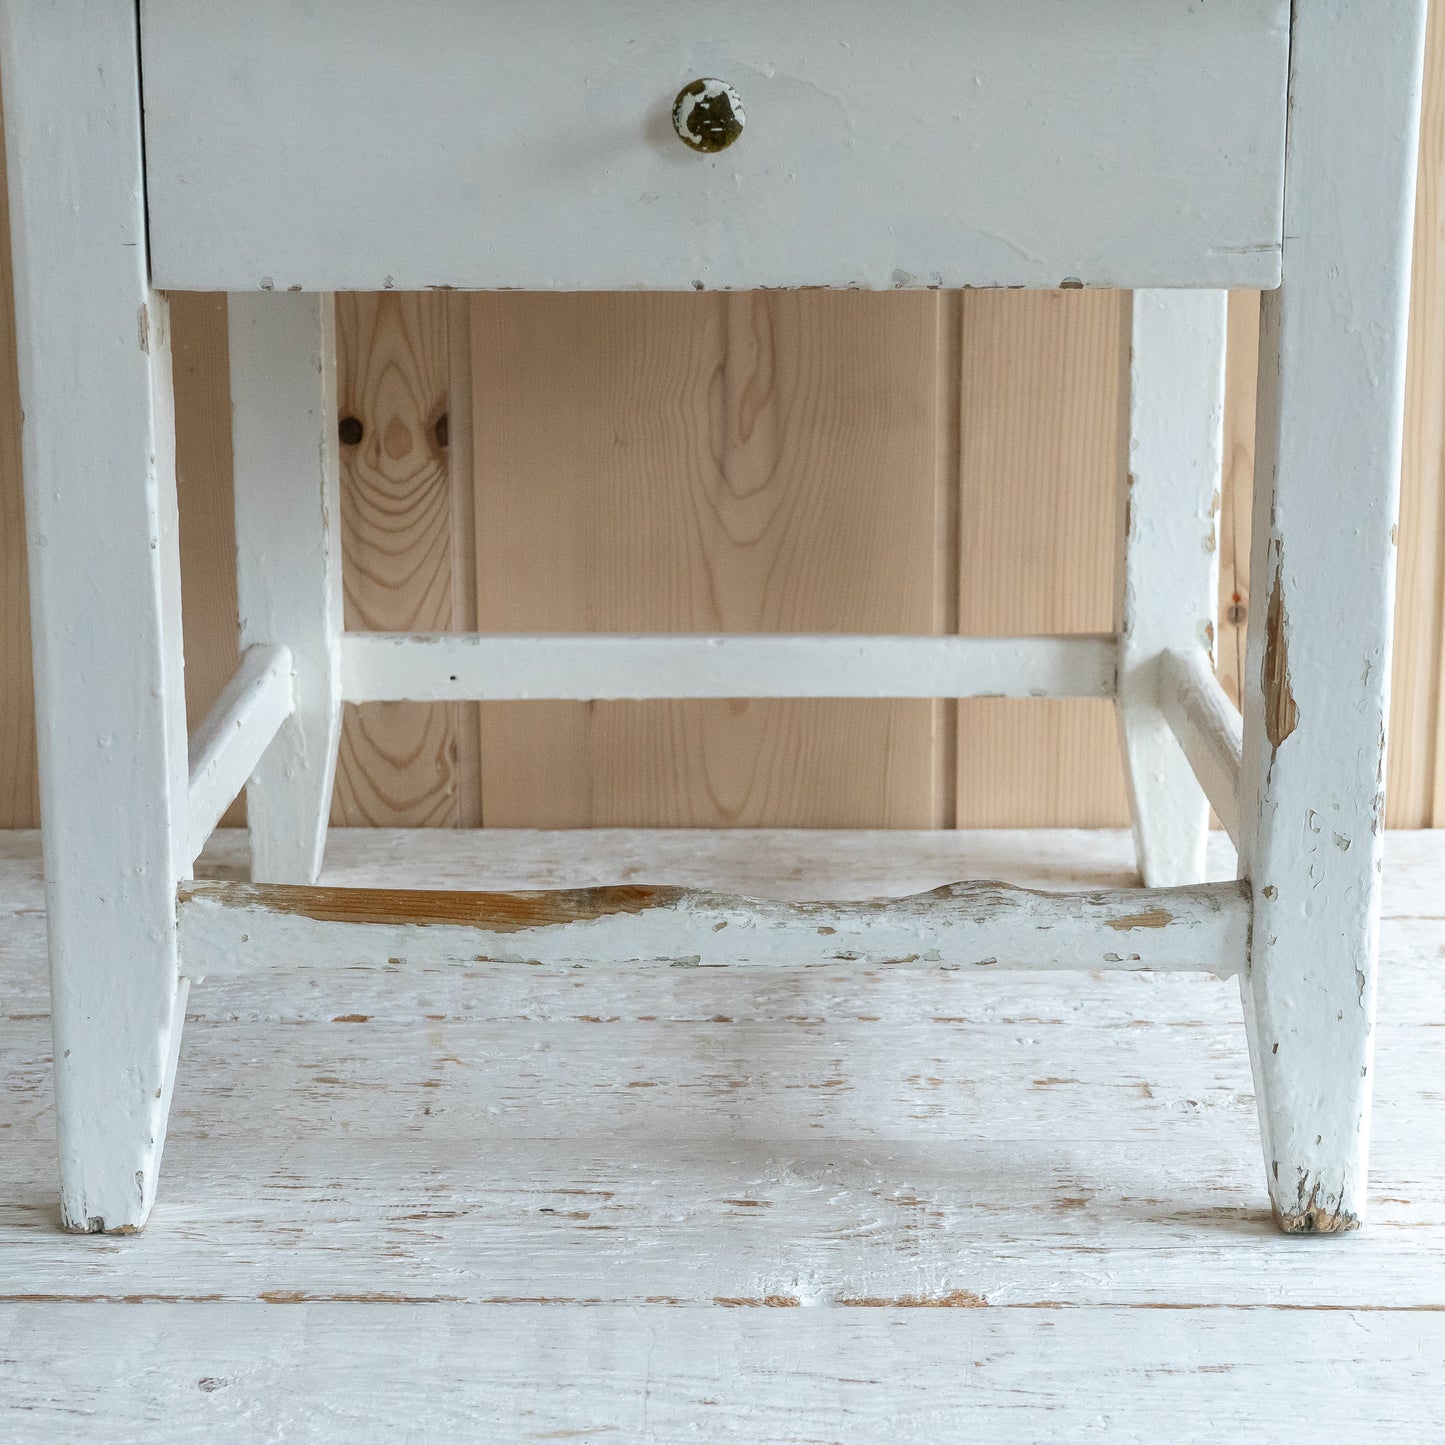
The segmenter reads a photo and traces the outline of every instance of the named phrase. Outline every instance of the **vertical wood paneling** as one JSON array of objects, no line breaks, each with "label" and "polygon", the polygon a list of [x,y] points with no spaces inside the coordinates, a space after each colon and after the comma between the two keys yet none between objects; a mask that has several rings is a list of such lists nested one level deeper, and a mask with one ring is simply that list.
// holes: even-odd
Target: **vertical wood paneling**
[{"label": "vertical wood paneling", "polygon": [[0,131],[0,827],[33,827],[38,821],[38,799],[21,458],[21,417],[18,388],[7,188],[5,184],[3,135]]},{"label": "vertical wood paneling", "polygon": [[[475,507],[476,473],[473,440],[471,297],[463,293],[449,293],[446,297],[448,364],[448,407],[444,433],[451,488],[450,566],[453,625],[459,629],[477,628]],[[473,706],[455,705],[450,711],[456,792],[455,826],[478,827],[483,825],[479,714]]]},{"label": "vertical wood paneling", "polygon": [[1445,824],[1445,777],[1439,764],[1442,741],[1445,631],[1442,620],[1442,589],[1445,585],[1444,513],[1441,494],[1445,468],[1445,207],[1442,203],[1442,182],[1445,178],[1445,12],[1439,4],[1432,8],[1427,36],[1407,379],[1407,402],[1398,561],[1396,623],[1387,786],[1387,823],[1394,827],[1415,827]]},{"label": "vertical wood paneling", "polygon": [[[453,538],[455,497],[448,457],[450,386],[449,306],[444,293],[340,295],[337,303],[339,394],[341,416],[360,426],[360,439],[342,444],[342,516],[347,627],[374,630],[447,630],[471,627],[466,589],[455,586]],[[475,733],[472,710],[463,706],[396,703],[346,709],[332,817],[337,825],[435,826],[475,823],[475,779],[458,775],[458,737]]]},{"label": "vertical wood paneling", "polygon": [[[472,309],[479,615],[485,630],[934,631],[941,621],[943,585],[937,566],[941,436],[938,367],[940,301],[935,295],[809,294],[477,297]],[[482,730],[485,818],[492,825],[931,825],[940,819],[938,708],[931,703],[742,701],[724,703],[512,704],[484,708]]]},{"label": "vertical wood paneling", "polygon": [[1238,704],[1244,669],[1246,623],[1249,603],[1249,569],[1259,335],[1259,295],[1254,292],[1237,292],[1229,298],[1223,483],[1220,525],[1220,591],[1216,654],[1218,673],[1230,697]]},{"label": "vertical wood paneling", "polygon": [[[366,429],[346,468],[347,605],[352,626],[476,626],[473,565],[484,567],[484,626],[800,627],[1024,632],[1110,625],[1114,469],[1122,454],[1123,299],[1106,294],[965,294],[961,296],[698,298],[345,297],[339,307],[346,405]],[[1083,825],[1124,821],[1113,724],[1106,704],[959,704],[504,705],[479,717],[469,706],[380,705],[348,716],[334,819],[357,823],[463,823],[496,822],[829,822]],[[1435,14],[1430,32],[1417,223],[1390,778],[1392,826],[1445,822],[1445,505],[1445,206],[1445,26]],[[225,311],[216,296],[173,298],[189,713],[197,719],[236,661]],[[7,226],[0,226],[0,826],[33,826],[37,796]],[[1257,319],[1244,293],[1232,299],[1227,459],[1221,537],[1220,671],[1234,693],[1242,661]],[[475,363],[486,389],[473,414],[469,370]],[[629,494],[622,474],[640,464],[643,481]],[[434,429],[447,413],[447,447]]]},{"label": "vertical wood paneling", "polygon": [[[176,403],[176,457],[180,509],[185,672],[188,724],[195,728],[239,665],[226,299],[223,295],[178,293],[171,298],[172,356]],[[228,808],[223,825],[240,826],[245,820],[244,797]]]},{"label": "vertical wood paneling", "polygon": [[[967,292],[963,298],[961,343],[959,629],[962,633],[1015,634],[1112,630],[1118,476],[1127,459],[1128,298],[1117,292]],[[1087,701],[1025,702],[970,700],[958,704],[957,818],[966,826],[1118,826],[1128,817],[1112,703]]]}]

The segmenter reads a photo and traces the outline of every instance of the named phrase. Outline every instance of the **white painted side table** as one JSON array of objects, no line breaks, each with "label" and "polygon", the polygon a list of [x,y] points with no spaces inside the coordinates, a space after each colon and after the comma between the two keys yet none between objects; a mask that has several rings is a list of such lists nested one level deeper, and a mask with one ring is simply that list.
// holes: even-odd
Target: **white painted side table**
[{"label": "white painted side table", "polygon": [[[1408,280],[1425,0],[739,0],[720,10],[659,0],[231,0],[0,0],[21,374],[64,1225],[79,1232],[140,1228],[154,1197],[187,988],[201,976],[322,961],[501,959],[550,968],[608,959],[661,966],[1198,969],[1241,977],[1271,1196],[1282,1229],[1326,1234],[1358,1225],[1365,1198],[1385,743]],[[393,636],[345,634],[341,624],[332,292],[350,288],[698,288],[809,285],[1135,287],[1131,464],[1116,634],[1081,638]],[[516,895],[316,888],[344,699],[972,695],[1118,697],[1145,890],[1050,895],[969,883],[897,903],[779,904],[663,887]],[[229,291],[242,667],[203,727],[186,739],[166,291]],[[1212,676],[1215,490],[1219,474],[1225,289],[1264,290],[1248,691],[1241,722]],[[194,859],[231,796],[247,787],[254,882],[190,883]],[[1240,881],[1202,884],[1206,794],[1240,846]]]}]

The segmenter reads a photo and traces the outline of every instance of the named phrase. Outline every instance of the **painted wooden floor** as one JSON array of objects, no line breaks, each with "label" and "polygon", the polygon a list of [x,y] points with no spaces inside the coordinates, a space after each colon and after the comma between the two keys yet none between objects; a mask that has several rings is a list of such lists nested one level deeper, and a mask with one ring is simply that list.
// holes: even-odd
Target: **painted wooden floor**
[{"label": "painted wooden floor", "polygon": [[[34,834],[0,834],[0,1059],[0,1441],[636,1441],[939,1442],[984,1440],[1220,1441],[1236,1432],[1324,1440],[1437,1441],[1445,1431],[1445,833],[1390,837],[1371,1225],[1352,1238],[1284,1239],[1269,1224],[1242,1025],[1233,985],[1194,977],[939,974],[588,973],[541,977],[508,967],[419,975],[339,970],[193,991],[159,1203],[142,1237],[68,1237],[57,1232],[40,889]],[[970,876],[1055,885],[1126,883],[1133,853],[1121,834],[665,834],[645,849],[634,834],[336,833],[328,881],[515,887],[646,881],[700,883],[789,897],[907,892]],[[222,834],[202,862],[207,875],[240,875],[240,840]]]}]

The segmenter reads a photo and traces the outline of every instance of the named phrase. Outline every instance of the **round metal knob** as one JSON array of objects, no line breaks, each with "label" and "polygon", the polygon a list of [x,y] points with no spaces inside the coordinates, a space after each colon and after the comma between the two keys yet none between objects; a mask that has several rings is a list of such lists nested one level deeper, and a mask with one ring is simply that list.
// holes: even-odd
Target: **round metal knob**
[{"label": "round metal knob", "polygon": [[689,83],[679,93],[673,106],[673,124],[679,138],[692,149],[705,153],[715,153],[726,149],[741,135],[745,122],[744,110],[739,94],[724,81],[714,78],[700,78]]}]

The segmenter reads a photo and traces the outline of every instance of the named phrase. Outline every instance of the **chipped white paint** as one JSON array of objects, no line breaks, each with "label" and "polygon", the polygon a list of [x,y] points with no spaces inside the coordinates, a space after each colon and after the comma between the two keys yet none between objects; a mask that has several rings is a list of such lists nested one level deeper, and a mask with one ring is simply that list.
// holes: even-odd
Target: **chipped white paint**
[{"label": "chipped white paint", "polygon": [[[56,1241],[48,1180],[53,1158],[37,835],[0,836],[0,954],[8,988],[0,1055],[8,1102],[0,1158],[1,1438],[47,1445],[136,1441],[461,1439],[490,1438],[829,1440],[1075,1439],[1213,1441],[1250,1430],[1282,1400],[1291,1424],[1317,1440],[1422,1441],[1437,1437],[1445,1362],[1445,1160],[1419,1143],[1435,1126],[1445,1015],[1441,922],[1436,895],[1445,857],[1440,834],[1391,835],[1373,1221],[1347,1248],[1306,1248],[1272,1231],[1259,1185],[1249,1073],[1234,989],[1203,976],[891,973],[875,981],[824,973],[596,971],[535,977],[512,966],[439,973],[278,973],[195,990],[160,1212],[142,1239]],[[646,847],[670,877],[707,877],[739,890],[777,879],[808,892],[909,891],[990,857],[1016,882],[1101,882],[1132,867],[1127,834],[828,834],[805,857],[798,835],[565,835],[342,832],[329,850],[326,882],[415,885],[457,873],[528,887],[597,884]],[[244,868],[244,836],[220,832],[200,869]]]},{"label": "chipped white paint", "polygon": [[1354,1228],[1365,1208],[1388,697],[1409,287],[1425,0],[1297,0],[1293,40],[1287,222],[1283,289],[1265,298],[1261,341],[1258,479],[1255,500],[1240,837],[1242,867],[1254,885],[1255,926],[1244,990],[1271,1196],[1282,1227],[1305,1233]]},{"label": "chipped white paint", "polygon": [[348,966],[370,962],[419,967],[496,962],[568,968],[643,963],[690,967],[881,968],[1207,971],[1231,975],[1243,961],[1249,918],[1246,891],[1234,882],[1179,889],[1050,894],[987,883],[946,885],[924,895],[879,901],[785,902],[646,885],[608,889],[480,894],[308,889],[203,882],[183,885],[179,914],[183,972],[195,981],[277,968]]},{"label": "chipped white paint", "polygon": [[347,701],[710,698],[813,698],[1112,697],[1118,651],[1112,636],[1091,635],[1021,638],[918,636],[703,635],[421,634],[347,633],[341,641],[343,695]]},{"label": "chipped white paint", "polygon": [[1131,409],[1128,469],[1122,487],[1117,627],[1119,632],[1118,713],[1140,872],[1148,885],[1160,887],[1198,882],[1203,876],[1209,805],[1159,706],[1160,666],[1166,650],[1200,651],[1212,659],[1218,573],[1216,518],[1222,471],[1227,296],[1225,292],[1139,291],[1132,298]]},{"label": "chipped white paint", "polygon": [[1159,706],[1225,830],[1233,840],[1238,838],[1239,818],[1238,796],[1241,770],[1243,724],[1241,715],[1220,684],[1208,654],[1197,648],[1187,652],[1170,652],[1161,660]]},{"label": "chipped white paint", "polygon": [[249,294],[230,297],[229,324],[240,638],[243,649],[261,643],[287,647],[293,655],[295,709],[254,771],[246,790],[254,876],[259,881],[306,884],[316,878],[324,851],[340,728],[340,634],[343,623],[334,308],[328,295]]},{"label": "chipped white paint", "polygon": [[[329,887],[450,887],[527,890],[590,887],[647,878],[755,897],[786,899],[903,897],[988,871],[1018,887],[1114,890],[1136,884],[1133,845],[1127,830],[628,830],[410,830],[332,829],[322,881]],[[1409,832],[1388,835],[1383,929],[1397,974],[1382,981],[1381,1009],[1391,1027],[1445,1008],[1445,970],[1433,970],[1432,916],[1437,915],[1442,834]],[[731,972],[643,971],[632,988],[628,972],[551,974],[529,981],[528,971],[500,965],[466,972],[449,997],[468,1015],[504,1018],[572,1012],[579,979],[600,998],[605,988],[640,1014],[664,996],[677,1017],[708,1017]],[[0,892],[0,968],[12,982],[4,998],[13,1015],[44,1011],[45,999],[29,990],[33,956],[45,948],[39,832],[0,832],[0,871],[8,881]],[[284,974],[260,974],[229,988],[227,1012],[255,1019],[289,1016]],[[214,834],[196,868],[201,877],[244,881],[249,850],[244,830],[221,829]],[[1090,989],[1090,977],[1073,974],[1070,1013],[1100,1025],[1138,1021],[1120,994]],[[1063,977],[1025,972],[1000,974],[987,984],[985,1017],[997,1017],[997,1008],[1019,1009]],[[1176,1020],[1171,1003],[1187,976],[1132,975],[1142,997],[1154,997],[1147,1017],[1161,1024]],[[1209,879],[1224,882],[1236,877],[1236,851],[1221,831],[1210,837]],[[383,968],[365,988],[373,1011],[386,1012],[388,982]],[[886,1016],[904,984],[886,982],[867,1000]],[[753,971],[750,984],[766,992],[791,988],[787,975]],[[321,1017],[327,1000],[315,974],[308,993]],[[1232,996],[1220,1026],[1236,1027],[1239,1012]],[[980,981],[948,974],[953,986],[965,993]],[[862,1000],[850,987],[827,995],[836,1000]],[[359,974],[350,974],[347,990],[363,989]]]},{"label": "chipped white paint", "polygon": [[969,1309],[966,1295],[951,1309],[868,1307],[837,1310],[722,1307],[682,1314],[672,1306],[570,1308],[540,1301],[480,1306],[300,1302],[284,1309],[259,1301],[129,1309],[93,1304],[0,1308],[0,1334],[9,1362],[9,1403],[0,1405],[0,1430],[34,1445],[73,1440],[76,1413],[84,1413],[88,1445],[125,1445],[147,1437],[187,1445],[237,1438],[374,1445],[399,1440],[476,1438],[479,1420],[492,1440],[660,1445],[688,1439],[766,1441],[771,1445],[937,1445],[938,1441],[1056,1439],[1205,1445],[1248,1434],[1273,1400],[1303,1439],[1421,1442],[1439,1434],[1432,1387],[1445,1359],[1445,1318],[1370,1311],[1308,1316],[1245,1310],[1161,1312],[1107,1308]]},{"label": "chipped white paint", "polygon": [[693,149],[708,153],[715,153],[734,143],[746,125],[745,108],[736,90],[726,82],[711,76],[688,83],[677,96],[672,113],[674,129],[680,140]]},{"label": "chipped white paint", "polygon": [[207,717],[189,740],[188,830],[190,858],[198,855],[232,801],[243,788],[269,745],[293,710],[292,658],[288,648],[256,644],[244,651],[236,674],[221,692]]},{"label": "chipped white paint", "polygon": [[[995,967],[1248,971],[1244,988],[1277,1219],[1288,1230],[1348,1229],[1361,1216],[1368,1117],[1383,744],[1423,0],[1295,0],[1177,0],[988,0],[834,4],[825,39],[811,6],[737,0],[726,45],[700,38],[683,8],[642,0],[579,7],[564,0],[439,0],[424,7],[374,6],[364,27],[341,0],[258,0],[241,8],[142,0],[148,188],[142,186],[135,6],[128,0],[1,0],[53,971],[64,1223],[76,1229],[138,1227],[152,1200],[186,989],[176,958],[178,884],[188,974],[393,957],[419,965],[504,958],[844,963],[884,987],[901,961],[990,975]],[[1119,284],[1194,288],[1275,284],[1265,308],[1249,697],[1238,831],[1247,885],[1068,897],[963,885],[893,904],[768,904],[697,892],[379,901],[237,885],[184,887],[192,835],[214,812],[187,795],[166,316],[147,271],[164,285],[234,291],[230,312],[242,645],[290,649],[295,709],[259,760],[249,788],[254,877],[262,884],[309,883],[321,866],[343,688],[353,697],[1106,696],[1117,686],[1148,881],[1200,877],[1203,805],[1160,708],[1174,712],[1207,785],[1227,794],[1232,742],[1203,682],[1224,315],[1221,296],[1141,293],[1135,307],[1134,423],[1119,639],[342,637],[331,291],[339,287]],[[706,160],[682,151],[666,123],[676,84],[710,72],[734,79],[754,107],[748,143]],[[212,756],[227,709],[198,744],[207,789],[242,756]],[[1291,57],[1288,224],[1282,223],[1286,60]],[[1161,695],[1161,657],[1184,654],[1187,689]]]},{"label": "chipped white paint", "polygon": [[[787,286],[1124,285],[1246,287],[1278,284],[1289,0],[933,0],[834,0],[829,5],[733,0],[721,27],[668,0],[445,0],[367,7],[365,26],[348,0],[250,0],[242,6],[144,0],[146,133],[157,283],[174,289],[416,289],[436,285],[581,290]],[[747,135],[720,156],[699,157],[677,142],[670,115],[679,87],[700,75],[726,78],[747,101]]]},{"label": "chipped white paint", "polygon": [[55,3],[0,4],[0,41],[14,269],[41,791],[48,889],[62,1223],[70,1230],[133,1230],[143,1224],[151,1206],[163,1144],[171,1068],[185,1002],[176,962],[174,889],[188,870],[187,771],[169,342],[165,303],[148,283],[134,5],[128,0]]},{"label": "chipped white paint", "polygon": [[[996,1303],[1414,1306],[1445,1303],[1435,1260],[1445,1241],[1445,1163],[1418,1147],[1433,1125],[1433,1081],[1445,1066],[1445,982],[1437,957],[1441,834],[1390,835],[1373,1222],[1347,1249],[1301,1249],[1273,1235],[1260,1179],[1250,1077],[1235,989],[1203,975],[991,973],[621,969],[285,970],[194,989],[162,1208],[146,1238],[125,1247],[55,1247],[38,835],[0,836],[0,962],[8,982],[0,1061],[11,1099],[0,1163],[0,1248],[28,1294],[124,1295],[549,1297],[642,1303],[657,1294],[706,1305],[714,1296],[940,1296],[965,1289]],[[414,886],[459,878],[498,887],[593,886],[637,864],[646,876],[799,896],[905,894],[988,863],[1026,886],[1123,886],[1133,869],[1127,833],[475,832],[338,830],[327,853],[326,884]],[[209,876],[244,873],[245,834],[220,831],[197,866]],[[1212,876],[1232,874],[1232,850],[1214,834]]]}]

